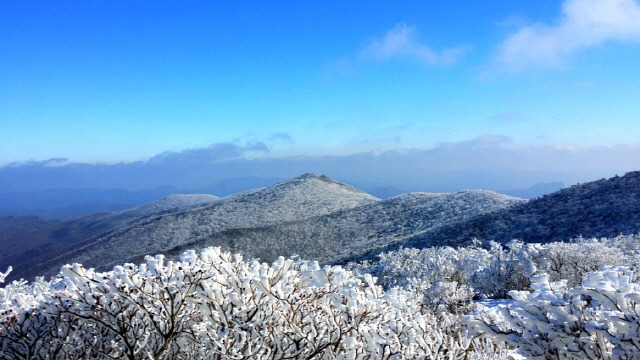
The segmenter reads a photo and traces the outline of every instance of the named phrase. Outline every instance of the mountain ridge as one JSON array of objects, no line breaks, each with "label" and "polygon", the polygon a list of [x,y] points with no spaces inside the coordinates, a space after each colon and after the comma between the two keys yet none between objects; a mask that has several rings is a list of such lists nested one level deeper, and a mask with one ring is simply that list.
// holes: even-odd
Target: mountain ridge
[{"label": "mountain ridge", "polygon": [[[70,251],[56,253],[54,257],[24,270],[16,269],[15,274],[26,277],[42,274],[54,274],[60,265],[69,262],[78,262],[104,271],[115,263],[140,261],[147,254],[163,253],[173,257],[187,249],[220,246],[229,251],[242,253],[247,257],[270,261],[281,255],[289,256],[296,255],[323,263],[342,263],[375,257],[378,253],[404,247],[424,247],[442,245],[465,245],[475,238],[505,242],[517,237],[527,241],[564,241],[580,236],[607,236],[640,231],[640,172],[632,172],[622,176],[578,185],[532,200],[524,200],[486,190],[467,190],[454,193],[434,193],[412,192],[385,199],[379,199],[351,186],[317,174],[306,174],[266,187],[218,198],[212,196],[190,197],[176,195],[176,199],[188,199],[193,206],[180,209],[171,208],[171,198],[166,203],[129,209],[129,214],[139,214],[84,241],[75,243]],[[78,226],[99,226],[101,217],[117,217],[120,212],[86,218]]]},{"label": "mountain ridge", "polygon": [[[362,251],[370,248],[372,241],[393,241],[399,236],[407,236],[418,230],[431,227],[443,221],[455,221],[510,205],[521,200],[488,191],[465,191],[457,193],[411,193],[384,200],[377,199],[355,188],[320,175],[306,174],[300,177],[276,184],[272,187],[248,191],[224,198],[209,206],[179,213],[147,217],[94,242],[56,259],[57,262],[78,262],[104,270],[117,261],[136,261],[151,253],[177,254],[184,249],[219,246],[267,261],[281,255],[297,255],[326,262],[342,260],[349,251]],[[453,207],[454,202],[461,206]]]},{"label": "mountain ridge", "polygon": [[48,222],[36,217],[12,217],[16,219],[31,219],[32,223],[38,224],[36,228],[32,227],[11,232],[3,231],[0,235],[0,245],[4,250],[0,257],[0,267],[13,266],[19,273],[21,268],[37,266],[51,258],[69,251],[78,246],[92,242],[94,238],[115,231],[133,219],[146,217],[155,214],[180,211],[209,202],[218,201],[218,197],[211,195],[181,195],[177,194],[168,196],[150,203],[129,209],[104,214],[100,213],[58,222]]},{"label": "mountain ridge", "polygon": [[[271,261],[281,255],[288,256],[297,255],[306,259],[317,260],[323,263],[341,263],[350,257],[349,253],[357,253],[399,241],[408,236],[427,229],[439,226],[444,222],[453,222],[517,203],[523,200],[488,191],[481,190],[450,193],[410,193],[362,206],[304,220],[278,224],[251,229],[232,229],[219,235],[214,239],[198,239],[169,250],[164,254],[171,255],[179,255],[182,251],[192,248],[201,248],[209,246],[222,246],[230,251],[242,253],[251,257],[258,257],[264,261]],[[283,247],[282,243],[289,241],[289,246]],[[463,205],[457,207],[451,206],[455,204]]]},{"label": "mountain ridge", "polygon": [[571,186],[515,206],[507,210],[501,210],[494,213],[481,215],[476,218],[467,220],[463,223],[448,225],[437,231],[420,234],[404,242],[402,246],[419,248],[436,245],[467,245],[473,238],[504,243],[516,238],[527,242],[546,242],[565,241],[579,237],[608,237],[633,234],[640,231],[640,171],[633,171],[624,175]]},{"label": "mountain ridge", "polygon": [[297,220],[308,217],[326,214],[342,209],[349,208],[380,200],[353,187],[333,180],[323,175],[307,173],[295,178],[280,182],[269,187],[250,190],[222,198],[206,206],[193,210],[164,214],[154,214],[137,219],[126,227],[114,229],[96,240],[83,243],[81,247],[48,262],[53,264],[58,259],[67,259],[100,267],[102,262],[93,259],[105,257],[97,254],[108,252],[109,256],[119,256],[124,259],[162,251],[179,245],[183,239],[217,233],[234,228],[256,227]]}]

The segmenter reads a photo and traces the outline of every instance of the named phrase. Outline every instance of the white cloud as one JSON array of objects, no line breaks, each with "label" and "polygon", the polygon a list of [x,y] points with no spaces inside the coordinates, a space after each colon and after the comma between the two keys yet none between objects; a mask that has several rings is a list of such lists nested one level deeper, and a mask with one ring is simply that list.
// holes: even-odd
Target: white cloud
[{"label": "white cloud", "polygon": [[389,30],[382,38],[375,38],[360,52],[359,57],[362,60],[387,61],[396,58],[416,61],[421,64],[430,66],[435,65],[449,65],[455,63],[469,48],[462,46],[453,48],[445,49],[439,52],[420,42],[417,32],[411,27],[404,25],[399,25]]},{"label": "white cloud", "polygon": [[205,148],[200,148],[184,150],[179,152],[166,152],[155,156],[148,160],[149,164],[159,165],[171,163],[180,164],[204,164],[243,158],[249,153],[256,152],[269,153],[270,149],[264,142],[254,142],[242,145],[227,142],[225,143],[215,143]]},{"label": "white cloud", "polygon": [[600,45],[610,41],[629,42],[640,42],[640,5],[634,0],[564,0],[562,7],[562,14],[560,20],[554,25],[539,23],[519,28],[516,32],[511,35],[499,46],[495,60],[500,69],[516,72],[529,67],[554,67],[563,64],[571,55],[577,51]]},{"label": "white cloud", "polygon": [[471,151],[480,151],[500,148],[502,145],[510,143],[512,139],[503,135],[489,134],[484,134],[472,139],[459,142],[447,142],[439,144],[436,148],[430,151],[445,151],[449,152],[453,150],[458,151],[458,150]]}]

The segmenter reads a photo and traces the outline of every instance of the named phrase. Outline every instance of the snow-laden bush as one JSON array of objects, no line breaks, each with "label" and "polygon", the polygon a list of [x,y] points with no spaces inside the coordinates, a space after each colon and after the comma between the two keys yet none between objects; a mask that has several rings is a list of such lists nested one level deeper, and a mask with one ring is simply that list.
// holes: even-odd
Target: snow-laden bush
[{"label": "snow-laden bush", "polygon": [[513,241],[506,247],[491,241],[486,249],[482,247],[480,242],[476,242],[473,246],[457,248],[447,247],[437,247],[421,249],[403,249],[381,254],[377,263],[358,267],[359,271],[371,273],[380,279],[380,283],[386,288],[397,286],[407,287],[413,291],[422,294],[427,305],[456,313],[465,312],[470,309],[469,304],[473,298],[504,298],[510,289],[528,289],[529,282],[528,277],[536,270],[529,255],[537,252],[532,250],[536,245]]},{"label": "snow-laden bush", "polygon": [[569,287],[577,286],[588,273],[606,266],[626,265],[635,268],[640,267],[640,235],[628,235],[611,238],[589,239],[578,238],[566,243],[528,244],[514,240],[505,245],[494,242],[482,243],[476,240],[472,246],[459,248],[445,247],[436,247],[419,249],[406,249],[380,254],[378,262],[351,266],[358,271],[372,274],[380,279],[380,284],[387,288],[394,286],[408,287],[424,295],[425,301],[436,307],[444,307],[452,311],[465,311],[469,309],[467,305],[472,298],[506,298],[510,290],[530,290],[530,278],[535,275],[544,273],[550,276],[551,281],[566,279]]},{"label": "snow-laden bush", "polygon": [[623,251],[615,245],[615,239],[579,239],[573,242],[563,243],[552,243],[545,246],[541,247],[542,256],[539,257],[540,261],[537,265],[540,273],[547,273],[550,277],[550,281],[567,280],[568,287],[573,287],[579,285],[588,273],[599,269],[605,265],[622,265],[624,257]]},{"label": "snow-laden bush", "polygon": [[618,249],[622,253],[623,259],[623,265],[636,270],[640,269],[640,233],[636,234],[628,235],[621,235],[611,238],[598,239],[608,247]]},{"label": "snow-laden bush", "polygon": [[468,317],[464,320],[473,330],[475,334],[506,341],[511,345],[517,348],[520,355],[533,359],[640,359],[640,284],[637,273],[626,267],[612,267],[588,274],[581,286],[567,288],[565,280],[558,282],[550,282],[547,274],[535,276],[532,284],[533,292],[514,291],[509,294],[516,301],[508,307],[490,309]]},{"label": "snow-laden bush", "polygon": [[6,278],[12,270],[12,267],[9,267],[6,272],[2,273],[1,271],[0,274],[0,283],[2,283],[4,282]]},{"label": "snow-laden bush", "polygon": [[[442,308],[450,312],[464,311],[464,305],[468,303],[474,295],[469,284],[469,275],[464,269],[478,265],[469,266],[470,260],[484,260],[483,256],[472,255],[468,256],[460,255],[459,251],[450,247],[443,248],[429,248],[421,250],[413,249],[403,249],[399,251],[381,254],[379,263],[375,266],[373,274],[382,279],[381,284],[386,288],[397,286],[407,288],[416,293],[422,295],[425,304],[435,309]],[[472,253],[479,249],[469,249]]]},{"label": "snow-laden bush", "polygon": [[530,283],[529,277],[536,272],[536,267],[534,259],[539,252],[539,244],[525,244],[520,241],[514,240],[508,243],[506,247],[496,242],[489,242],[485,262],[477,261],[474,263],[485,265],[475,267],[473,272],[469,275],[469,282],[478,298],[493,298],[502,299],[507,297],[507,293],[511,290],[518,290],[527,289]]},{"label": "snow-laden bush", "polygon": [[[49,353],[54,354],[60,350],[53,344],[43,344],[42,339],[47,337],[57,329],[57,320],[40,306],[45,300],[45,291],[51,285],[42,278],[38,278],[32,284],[23,280],[12,282],[0,289],[0,359],[38,358],[36,348],[45,347],[43,354]],[[0,284],[13,269],[10,266],[6,273],[0,273]]]},{"label": "snow-laden bush", "polygon": [[77,264],[64,266],[57,280],[50,284],[41,281],[37,286],[15,281],[0,291],[0,359],[339,359],[499,359],[505,354],[504,348],[489,341],[476,339],[468,335],[457,316],[445,313],[436,313],[423,306],[422,299],[409,292],[395,288],[385,292],[370,275],[356,276],[342,268],[280,258],[271,265],[243,259],[213,247],[198,253],[187,251],[178,262],[164,260],[163,256],[147,257],[145,264],[117,266],[112,271],[100,273]]}]

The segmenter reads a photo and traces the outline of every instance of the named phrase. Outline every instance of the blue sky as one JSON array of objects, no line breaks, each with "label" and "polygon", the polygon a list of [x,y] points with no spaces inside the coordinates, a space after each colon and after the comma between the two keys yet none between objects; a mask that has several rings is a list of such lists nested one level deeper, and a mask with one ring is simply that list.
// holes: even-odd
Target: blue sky
[{"label": "blue sky", "polygon": [[[514,151],[559,149],[563,151],[603,151],[602,162],[608,162],[615,153],[606,151],[620,145],[633,150],[640,146],[640,4],[634,0],[489,1],[447,1],[383,2],[335,1],[313,2],[87,1],[4,1],[0,5],[0,166],[62,157],[66,162],[107,163],[143,161],[163,153],[178,153],[228,144],[236,147],[243,158],[307,156],[345,156],[358,153],[438,149],[447,144],[487,143]],[[633,158],[619,168],[633,171]]]}]

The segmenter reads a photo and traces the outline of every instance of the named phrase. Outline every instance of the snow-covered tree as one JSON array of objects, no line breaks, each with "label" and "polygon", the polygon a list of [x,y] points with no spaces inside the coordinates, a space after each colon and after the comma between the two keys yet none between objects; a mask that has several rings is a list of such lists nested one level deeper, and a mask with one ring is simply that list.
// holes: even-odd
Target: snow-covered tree
[{"label": "snow-covered tree", "polygon": [[539,266],[541,272],[550,274],[550,281],[567,280],[568,286],[572,287],[580,284],[586,274],[597,270],[606,265],[621,265],[623,262],[624,254],[621,249],[615,246],[611,246],[611,242],[606,239],[581,239],[571,242],[566,242],[552,243],[542,248],[543,252]]},{"label": "snow-covered tree", "polygon": [[516,300],[511,306],[491,309],[468,317],[464,320],[473,330],[475,334],[506,341],[511,345],[517,348],[520,355],[533,359],[636,359],[640,357],[640,283],[635,272],[625,267],[612,267],[588,274],[581,286],[568,289],[565,280],[558,282],[550,282],[548,275],[544,274],[533,277],[532,292],[514,291],[509,294]]},{"label": "snow-covered tree", "polygon": [[381,254],[379,262],[356,268],[364,272],[370,272],[381,279],[381,284],[386,288],[397,286],[407,287],[424,295],[425,302],[434,307],[446,308],[450,312],[467,311],[469,302],[474,298],[504,298],[509,290],[528,288],[528,277],[536,271],[531,254],[535,254],[536,246],[514,241],[506,247],[491,241],[486,250],[479,241],[472,246],[459,248],[445,247],[437,247],[421,249],[405,249]]},{"label": "snow-covered tree", "polygon": [[358,271],[372,274],[378,277],[385,288],[396,286],[409,287],[424,294],[426,300],[436,304],[452,304],[467,301],[473,298],[507,298],[510,290],[529,290],[530,277],[544,273],[550,275],[550,281],[567,280],[568,286],[572,287],[579,284],[589,272],[595,271],[605,266],[626,265],[637,269],[640,265],[640,235],[631,235],[612,238],[592,239],[579,238],[566,242],[539,244],[526,244],[520,241],[514,240],[504,245],[492,241],[485,243],[475,240],[472,246],[456,248],[448,247],[436,247],[419,249],[402,249],[381,254],[378,262],[350,266]]},{"label": "snow-covered tree", "polygon": [[498,359],[506,353],[503,345],[470,337],[457,315],[433,312],[416,293],[396,288],[385,291],[371,275],[356,276],[351,272],[339,266],[320,266],[316,263],[280,258],[270,265],[243,260],[241,256],[223,252],[218,248],[209,248],[199,253],[188,251],[177,261],[167,261],[163,256],[147,257],[145,264],[117,266],[110,272],[97,272],[77,264],[64,266],[57,279],[50,284],[41,280],[33,284],[14,282],[4,287],[0,293],[0,359],[225,359],[474,359]]}]

